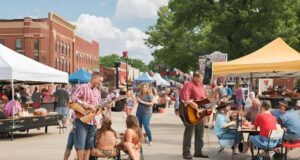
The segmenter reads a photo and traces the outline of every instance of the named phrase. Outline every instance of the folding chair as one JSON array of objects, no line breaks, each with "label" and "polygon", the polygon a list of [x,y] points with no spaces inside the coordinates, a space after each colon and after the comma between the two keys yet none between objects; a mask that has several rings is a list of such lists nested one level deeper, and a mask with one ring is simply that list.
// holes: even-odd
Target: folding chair
[{"label": "folding chair", "polygon": [[[280,142],[282,139],[284,134],[284,130],[282,129],[277,129],[275,130],[271,130],[269,133],[267,144],[267,146],[262,148],[260,148],[254,144],[253,145],[258,149],[257,153],[255,157],[263,158],[267,158],[267,159],[271,160],[269,153],[270,151],[279,152],[280,152],[280,149],[276,150],[274,150],[280,147],[278,144],[280,144]],[[276,146],[270,146],[270,142],[272,141],[276,141],[277,139],[279,142]],[[263,150],[262,151],[262,152],[259,151]]]},{"label": "folding chair", "polygon": [[285,148],[284,159],[287,160],[287,154],[288,150],[291,150],[296,148],[300,148],[300,140],[293,142],[284,142],[282,143],[282,147],[284,147]]}]

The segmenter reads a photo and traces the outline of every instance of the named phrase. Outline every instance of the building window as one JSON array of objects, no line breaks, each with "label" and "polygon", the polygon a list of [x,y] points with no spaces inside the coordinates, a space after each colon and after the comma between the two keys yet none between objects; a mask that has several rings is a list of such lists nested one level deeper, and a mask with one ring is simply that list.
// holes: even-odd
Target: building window
[{"label": "building window", "polygon": [[66,46],[63,42],[62,54],[65,54],[65,50]]},{"label": "building window", "polygon": [[37,61],[39,61],[39,56],[40,46],[39,39],[34,39],[34,59]]},{"label": "building window", "polygon": [[0,44],[5,45],[5,43],[4,39],[0,39]]},{"label": "building window", "polygon": [[59,59],[57,57],[55,60],[55,68],[58,69],[58,67]]},{"label": "building window", "polygon": [[22,40],[20,39],[16,39],[16,52],[21,53],[22,53]]},{"label": "building window", "polygon": [[61,63],[60,70],[64,71],[64,59],[61,59]]},{"label": "building window", "polygon": [[69,54],[69,44],[67,44],[66,53],[67,57]]},{"label": "building window", "polygon": [[61,45],[59,40],[58,43],[57,53],[60,53],[60,47]]},{"label": "building window", "polygon": [[70,48],[71,45],[68,46],[69,57],[71,57],[71,46]]},{"label": "building window", "polygon": [[57,52],[58,46],[58,41],[56,39],[55,46],[55,52]]},{"label": "building window", "polygon": [[78,51],[75,52],[76,61],[78,61]]},{"label": "building window", "polygon": [[63,44],[64,46],[63,41],[61,41],[60,44],[60,48],[59,53],[62,53],[63,51]]},{"label": "building window", "polygon": [[69,73],[71,73],[71,64],[72,63],[68,62],[69,68]]},{"label": "building window", "polygon": [[64,63],[64,71],[67,71],[67,60],[65,60]]}]

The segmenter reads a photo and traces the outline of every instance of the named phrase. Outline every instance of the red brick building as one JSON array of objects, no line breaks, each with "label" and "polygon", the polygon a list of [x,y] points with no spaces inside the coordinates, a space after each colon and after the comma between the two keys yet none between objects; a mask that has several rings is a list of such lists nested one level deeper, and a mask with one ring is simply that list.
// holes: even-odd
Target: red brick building
[{"label": "red brick building", "polygon": [[88,70],[98,70],[99,58],[99,44],[94,41],[90,42],[75,35],[76,26],[72,24],[55,14],[49,13],[47,18],[34,19],[27,17],[23,19],[12,19],[8,20],[4,19],[0,19],[0,43],[24,55],[49,66],[66,72],[71,73],[80,68],[84,68]]}]

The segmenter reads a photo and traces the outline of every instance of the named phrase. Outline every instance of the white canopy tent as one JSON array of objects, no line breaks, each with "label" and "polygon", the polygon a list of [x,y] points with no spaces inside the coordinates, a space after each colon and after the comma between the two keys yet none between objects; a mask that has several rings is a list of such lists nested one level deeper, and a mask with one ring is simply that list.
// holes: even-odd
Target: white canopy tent
[{"label": "white canopy tent", "polygon": [[155,73],[153,77],[153,78],[156,82],[156,85],[159,86],[170,86],[170,83],[163,79],[159,73]]},{"label": "white canopy tent", "polygon": [[31,82],[64,83],[68,83],[68,73],[57,70],[53,68],[40,63],[34,60],[16,52],[0,44],[0,80],[5,81],[22,81]]},{"label": "white canopy tent", "polygon": [[[11,83],[12,91],[12,95],[14,95],[14,84],[15,82],[38,83],[44,82],[49,83],[68,83],[68,73],[57,70],[51,67],[47,66],[14,51],[1,44],[0,45],[0,81],[4,81],[9,82]],[[14,117],[12,115],[13,121],[12,128],[14,129],[15,128]],[[12,100],[14,101],[14,96],[12,96]],[[14,110],[16,109],[13,109],[13,115],[14,115]],[[13,138],[13,134],[11,134],[12,136],[12,140]],[[14,106],[15,108],[15,103]]]}]

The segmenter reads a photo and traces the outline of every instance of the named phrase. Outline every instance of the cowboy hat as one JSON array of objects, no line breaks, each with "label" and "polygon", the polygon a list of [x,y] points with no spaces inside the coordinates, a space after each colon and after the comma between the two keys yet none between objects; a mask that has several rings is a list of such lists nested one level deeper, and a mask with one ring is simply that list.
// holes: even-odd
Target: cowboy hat
[{"label": "cowboy hat", "polygon": [[229,105],[231,105],[231,103],[227,102],[221,102],[216,109],[218,110],[226,107]]}]

